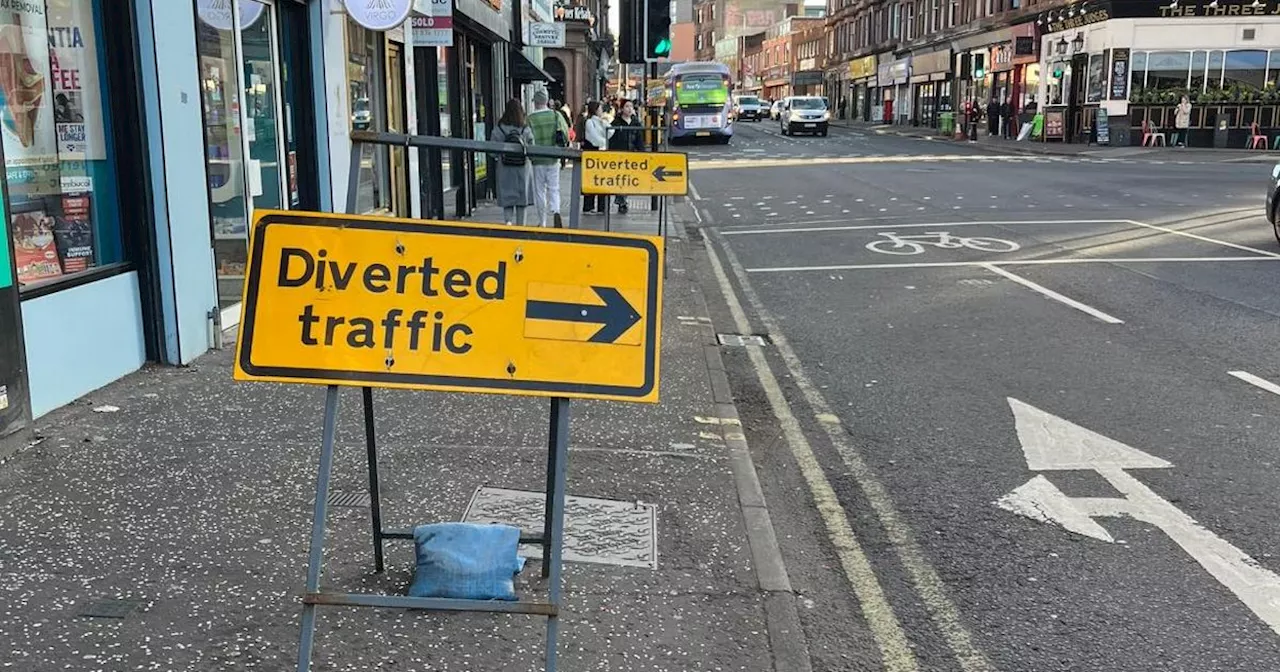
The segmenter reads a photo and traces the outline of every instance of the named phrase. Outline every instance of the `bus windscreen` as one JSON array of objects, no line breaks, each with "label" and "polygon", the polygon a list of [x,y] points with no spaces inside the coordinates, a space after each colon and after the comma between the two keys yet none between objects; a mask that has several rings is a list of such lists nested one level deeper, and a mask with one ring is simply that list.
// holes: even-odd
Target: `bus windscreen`
[{"label": "bus windscreen", "polygon": [[728,99],[729,91],[724,79],[719,75],[683,75],[676,83],[676,100],[681,106],[700,105],[724,105]]}]

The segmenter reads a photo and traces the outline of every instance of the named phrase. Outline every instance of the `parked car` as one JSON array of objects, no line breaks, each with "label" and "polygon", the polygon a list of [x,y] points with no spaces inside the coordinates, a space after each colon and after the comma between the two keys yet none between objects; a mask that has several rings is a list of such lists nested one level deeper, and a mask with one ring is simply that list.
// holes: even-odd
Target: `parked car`
[{"label": "parked car", "polygon": [[830,113],[825,99],[817,96],[794,96],[784,99],[785,103],[781,111],[779,120],[781,134],[788,135],[803,132],[826,136],[828,132]]},{"label": "parked car", "polygon": [[1268,185],[1266,203],[1266,215],[1273,228],[1273,232],[1280,243],[1280,163],[1273,167]]},{"label": "parked car", "polygon": [[784,105],[786,98],[784,98],[774,101],[770,109],[770,120],[778,120]]},{"label": "parked car", "polygon": [[758,97],[753,95],[742,95],[735,97],[734,112],[735,118],[739,120],[750,120],[759,121],[764,117],[766,109],[764,105]]}]

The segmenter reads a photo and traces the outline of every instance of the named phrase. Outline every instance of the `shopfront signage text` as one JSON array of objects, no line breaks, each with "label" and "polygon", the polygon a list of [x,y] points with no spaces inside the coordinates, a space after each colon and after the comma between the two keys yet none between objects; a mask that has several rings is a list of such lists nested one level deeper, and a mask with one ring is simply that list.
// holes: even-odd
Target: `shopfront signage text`
[{"label": "shopfront signage text", "polygon": [[1275,16],[1280,15],[1280,4],[1260,3],[1256,6],[1249,4],[1212,4],[1207,2],[1202,4],[1184,5],[1173,6],[1164,4],[1159,5],[1159,16],[1165,18],[1206,17],[1263,16]]},{"label": "shopfront signage text", "polygon": [[658,398],[662,260],[662,240],[656,237],[288,211],[256,212],[244,296],[244,312],[234,370],[236,380],[482,392],[656,402]]},{"label": "shopfront signage text", "polygon": [[1078,16],[1070,17],[1063,19],[1058,19],[1051,21],[1047,24],[1047,33],[1057,32],[1077,28],[1096,23],[1105,22],[1111,18],[1109,10],[1105,8],[1101,8]]},{"label": "shopfront signage text", "polygon": [[565,46],[566,35],[564,23],[556,22],[534,22],[529,24],[529,38],[528,45],[534,47],[545,47],[556,48]]},{"label": "shopfront signage text", "polygon": [[876,57],[873,55],[851,60],[849,63],[849,78],[856,80],[877,75],[877,68]]},{"label": "shopfront signage text", "polygon": [[594,25],[595,21],[594,15],[588,7],[581,5],[573,5],[561,3],[556,3],[555,10],[555,20],[559,21],[576,22],[581,22]]},{"label": "shopfront signage text", "polygon": [[671,152],[611,152],[585,152],[583,160],[582,194],[650,195],[686,195],[688,191],[688,177],[687,154]]},{"label": "shopfront signage text", "polygon": [[344,0],[348,16],[360,25],[370,30],[379,31],[386,31],[402,25],[408,17],[413,7],[413,0]]}]

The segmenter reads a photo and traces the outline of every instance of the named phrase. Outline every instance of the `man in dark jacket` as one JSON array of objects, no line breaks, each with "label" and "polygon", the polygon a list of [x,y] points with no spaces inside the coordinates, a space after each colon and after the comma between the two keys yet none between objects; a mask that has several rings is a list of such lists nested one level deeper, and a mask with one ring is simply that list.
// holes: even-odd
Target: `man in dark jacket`
[{"label": "man in dark jacket", "polygon": [[[625,100],[621,105],[612,125],[612,134],[608,142],[608,150],[619,151],[644,151],[644,141],[642,124],[631,101]],[[626,197],[618,194],[615,198],[619,214],[626,214],[628,210]]]}]

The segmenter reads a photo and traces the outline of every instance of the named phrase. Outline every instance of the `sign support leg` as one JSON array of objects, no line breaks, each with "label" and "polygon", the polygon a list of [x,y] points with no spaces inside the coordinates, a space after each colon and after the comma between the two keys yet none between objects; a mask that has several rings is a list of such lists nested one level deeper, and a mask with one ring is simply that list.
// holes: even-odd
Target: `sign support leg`
[{"label": "sign support leg", "polygon": [[569,229],[579,229],[582,205],[582,174],[583,168],[581,158],[577,161],[574,161],[571,173],[571,185],[570,204]]},{"label": "sign support leg", "polygon": [[363,386],[362,395],[367,456],[368,479],[375,573],[384,572],[384,552],[382,519],[381,515],[379,477],[372,388]]},{"label": "sign support leg", "polygon": [[[565,398],[553,398],[551,404],[551,421],[549,465],[554,467],[548,470],[549,484],[547,495],[548,509],[546,532],[549,542],[544,553],[544,571],[549,572],[549,602],[557,607],[557,615],[561,604],[561,584],[565,497],[567,470],[567,455],[569,435],[569,400]],[[558,615],[548,616],[546,641],[547,645],[545,671],[555,672],[557,661],[557,649],[559,622]]]},{"label": "sign support leg", "polygon": [[[329,385],[326,393],[320,461],[317,482],[306,584],[306,593],[311,594],[318,593],[323,560],[323,549],[327,511],[327,501],[331,475],[338,407],[338,386]],[[316,604],[304,603],[301,625],[301,634],[298,659],[298,672],[308,672],[310,668],[316,621]],[[558,596],[558,585],[555,589]]]}]

